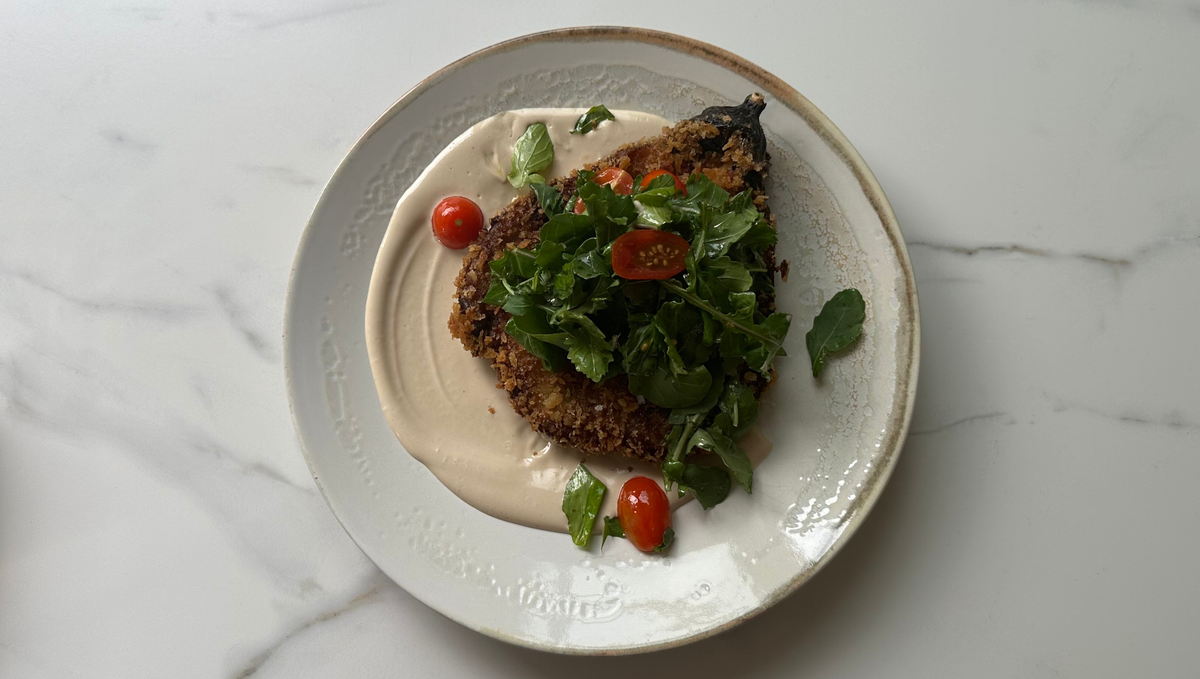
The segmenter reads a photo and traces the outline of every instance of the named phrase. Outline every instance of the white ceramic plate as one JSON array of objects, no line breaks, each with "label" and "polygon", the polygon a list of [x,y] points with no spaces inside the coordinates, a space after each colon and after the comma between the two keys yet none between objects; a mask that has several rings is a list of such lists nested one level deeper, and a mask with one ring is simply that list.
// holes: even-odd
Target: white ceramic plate
[{"label": "white ceramic plate", "polygon": [[[313,475],[336,516],[365,553],[389,576],[424,603],[464,625],[500,639],[543,650],[585,654],[630,653],[674,646],[711,635],[747,619],[793,591],[826,564],[860,524],[882,490],[906,435],[917,379],[919,328],[915,285],[902,238],[887,200],[866,165],[834,125],[800,94],[764,70],[715,47],[670,34],[624,28],[582,28],[531,35],[484,49],[434,74],[400,99],[355,144],[326,187],[301,240],[290,283],[284,341],[289,394],[297,431]],[[641,555],[624,541],[610,541],[603,552],[578,550],[564,534],[534,530],[495,519],[464,504],[403,450],[381,412],[364,344],[364,306],[376,253],[397,198],[442,148],[472,124],[499,111],[520,108],[594,105],[651,111],[673,120],[693,116],[706,106],[735,104],[756,90],[768,97],[763,117],[773,164],[767,187],[779,224],[778,257],[791,261],[790,278],[778,284],[777,304],[794,317],[777,383],[765,397],[760,424],[776,448],[755,474],[755,494],[737,493],[708,513],[692,502],[675,513],[677,540],[667,556]],[[811,378],[803,336],[825,300],[844,287],[858,287],[868,302],[864,336],[850,353],[831,359],[819,381]]]}]

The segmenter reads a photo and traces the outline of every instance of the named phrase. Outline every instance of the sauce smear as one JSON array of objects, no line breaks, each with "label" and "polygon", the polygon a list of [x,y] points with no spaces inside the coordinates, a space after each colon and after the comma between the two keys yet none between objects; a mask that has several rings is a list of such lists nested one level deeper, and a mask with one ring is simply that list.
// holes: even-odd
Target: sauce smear
[{"label": "sauce smear", "polygon": [[[541,529],[566,532],[566,518],[561,509],[563,489],[572,472],[585,457],[575,449],[550,442],[513,411],[503,390],[496,388],[496,374],[486,360],[473,357],[450,335],[447,324],[463,253],[444,247],[430,236],[430,215],[443,197],[459,195],[473,201],[488,219],[519,194],[505,179],[514,142],[534,121],[546,124],[555,148],[555,162],[541,174],[551,179],[604,157],[623,144],[659,134],[669,121],[649,113],[613,110],[615,118],[584,135],[568,133],[585,109],[526,109],[500,113],[473,126],[441,152],[398,201],[376,261],[367,302],[367,345],[383,412],[401,444],[454,494],[477,509],[501,519]],[[613,455],[586,458],[587,466],[608,488],[600,516],[615,516],[618,492],[632,476],[662,477],[658,466]],[[755,464],[767,455],[771,444],[754,430],[740,441]],[[667,496],[672,507],[686,501],[671,493]]]}]

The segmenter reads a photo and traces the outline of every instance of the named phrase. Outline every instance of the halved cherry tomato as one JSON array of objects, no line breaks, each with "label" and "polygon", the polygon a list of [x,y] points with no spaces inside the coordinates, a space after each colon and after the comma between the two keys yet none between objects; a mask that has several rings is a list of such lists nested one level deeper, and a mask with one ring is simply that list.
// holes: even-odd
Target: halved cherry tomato
[{"label": "halved cherry tomato", "polygon": [[644,191],[651,181],[656,178],[663,175],[670,175],[674,181],[677,197],[686,197],[686,188],[684,183],[674,174],[666,170],[659,169],[651,172],[643,177],[640,187]]},{"label": "halved cherry tomato", "polygon": [[483,225],[483,213],[476,203],[462,196],[451,196],[440,201],[434,209],[432,217],[432,225],[435,236],[443,245],[453,249],[465,248],[475,239]]},{"label": "halved cherry tomato", "polygon": [[614,273],[623,278],[634,280],[656,280],[667,279],[681,272],[686,267],[685,258],[689,248],[688,242],[679,236],[665,231],[645,230],[634,230],[621,235],[614,241],[611,254]]},{"label": "halved cherry tomato", "polygon": [[663,544],[664,533],[670,525],[670,511],[668,499],[664,491],[656,481],[644,476],[630,478],[622,487],[618,496],[617,517],[626,537],[638,550],[648,552]]},{"label": "halved cherry tomato", "polygon": [[615,167],[610,167],[595,174],[591,180],[598,185],[608,185],[613,188],[614,192],[621,195],[631,195],[633,186],[633,177],[627,172]]}]

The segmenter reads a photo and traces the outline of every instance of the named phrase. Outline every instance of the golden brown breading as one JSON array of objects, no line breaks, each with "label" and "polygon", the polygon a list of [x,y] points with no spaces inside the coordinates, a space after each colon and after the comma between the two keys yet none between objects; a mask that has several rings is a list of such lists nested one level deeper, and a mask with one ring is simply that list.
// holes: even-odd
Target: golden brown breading
[{"label": "golden brown breading", "polygon": [[[499,212],[469,249],[456,284],[458,296],[449,320],[450,331],[473,355],[489,359],[499,375],[498,387],[506,390],[513,408],[530,422],[532,428],[554,440],[593,455],[613,452],[648,460],[660,460],[666,452],[665,440],[670,430],[666,409],[640,400],[629,392],[624,375],[598,385],[569,366],[558,372],[550,372],[503,329],[510,315],[499,308],[482,302],[491,281],[488,263],[512,247],[532,248],[538,241],[538,231],[547,219],[531,193],[525,193]],[[753,129],[733,126],[721,129],[717,126],[730,118],[720,114],[715,124],[696,119],[682,121],[657,136],[620,147],[614,153],[584,169],[622,168],[635,177],[664,168],[683,178],[698,170],[731,193],[753,188],[759,209],[766,210],[766,198],[760,190],[769,162],[756,116],[763,104],[757,95],[742,106],[753,106]],[[569,199],[575,193],[576,171],[569,176],[550,181]],[[759,299],[764,308],[773,306],[773,299]],[[767,253],[768,266],[773,267],[773,251]]]}]

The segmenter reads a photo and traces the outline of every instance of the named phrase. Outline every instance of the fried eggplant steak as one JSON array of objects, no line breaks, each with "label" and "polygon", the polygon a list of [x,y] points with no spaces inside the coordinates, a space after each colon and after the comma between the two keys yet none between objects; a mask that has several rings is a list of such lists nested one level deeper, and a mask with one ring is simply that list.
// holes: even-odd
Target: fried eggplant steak
[{"label": "fried eggplant steak", "polygon": [[[547,372],[540,361],[504,331],[510,314],[482,301],[491,283],[488,263],[513,247],[531,248],[538,243],[538,232],[547,219],[531,192],[526,192],[500,211],[470,247],[456,282],[457,296],[449,322],[450,331],[474,356],[488,358],[499,375],[498,387],[506,390],[513,408],[531,423],[532,428],[553,440],[591,454],[615,453],[655,462],[665,456],[669,411],[630,394],[624,374],[597,385],[569,364],[559,372]],[[616,166],[636,177],[662,168],[684,178],[699,170],[732,194],[750,188],[758,208],[768,214],[763,183],[769,164],[765,136],[758,118],[766,102],[756,93],[735,107],[710,107],[697,116],[664,129],[662,134],[620,147],[609,156],[583,169],[596,170]],[[549,181],[569,200],[575,193],[576,171],[570,175]],[[758,392],[766,386],[764,379],[747,370],[744,380]],[[764,310],[774,309],[773,295],[762,295],[758,302]],[[765,254],[768,267],[775,272],[773,248]]]}]

